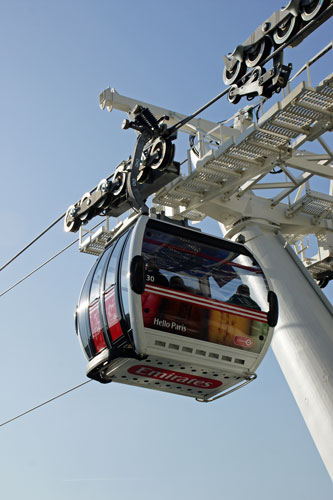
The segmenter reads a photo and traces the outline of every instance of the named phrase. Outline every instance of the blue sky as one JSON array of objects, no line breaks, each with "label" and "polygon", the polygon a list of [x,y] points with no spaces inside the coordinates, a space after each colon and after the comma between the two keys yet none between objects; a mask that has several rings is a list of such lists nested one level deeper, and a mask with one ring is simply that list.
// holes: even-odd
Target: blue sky
[{"label": "blue sky", "polygon": [[[0,2],[1,105],[0,132],[1,177],[0,244],[1,265],[101,179],[110,174],[118,163],[132,152],[135,139],[133,131],[121,131],[122,113],[101,111],[98,105],[99,93],[108,86],[116,88],[119,93],[184,113],[191,113],[222,90],[222,56],[244,41],[258,25],[280,6],[277,0],[235,2],[172,0],[167,2],[143,0],[105,1],[4,1]],[[271,349],[258,370],[258,380],[247,388],[211,405],[201,405],[190,399],[114,384],[105,386],[92,383],[2,428],[0,462],[1,475],[0,494],[3,499],[86,500],[97,497],[142,500],[178,498],[197,500],[202,498],[267,499],[295,498],[329,500],[332,494],[331,482]],[[95,258],[80,254],[76,245],[1,299],[0,307],[2,348],[0,421],[4,421],[49,398],[85,380],[85,361],[74,332],[73,313],[82,284]],[[32,248],[1,273],[1,292],[74,239],[59,224]],[[327,22],[297,48],[286,51],[285,60],[293,62],[295,70],[331,40],[332,22]],[[207,119],[222,120],[236,111],[223,99],[204,114]],[[313,70],[313,80],[316,84],[331,72],[332,58],[330,54]],[[332,302],[333,289],[331,285],[325,290]],[[216,231],[216,225],[207,222],[206,229]],[[183,160],[181,147],[175,158]]]}]

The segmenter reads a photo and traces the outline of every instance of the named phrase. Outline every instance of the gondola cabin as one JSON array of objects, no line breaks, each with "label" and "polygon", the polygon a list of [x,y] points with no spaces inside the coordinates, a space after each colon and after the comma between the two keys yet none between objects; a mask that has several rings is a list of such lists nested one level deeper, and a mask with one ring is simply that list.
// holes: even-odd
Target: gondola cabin
[{"label": "gondola cabin", "polygon": [[277,319],[277,301],[259,264],[247,248],[243,245],[205,234],[193,229],[147,216],[140,216],[134,224],[112,239],[89,273],[82,289],[76,313],[76,330],[88,362],[87,376],[104,383],[113,381],[193,397],[201,401],[210,401],[218,395],[255,378],[255,371],[267,351]]}]

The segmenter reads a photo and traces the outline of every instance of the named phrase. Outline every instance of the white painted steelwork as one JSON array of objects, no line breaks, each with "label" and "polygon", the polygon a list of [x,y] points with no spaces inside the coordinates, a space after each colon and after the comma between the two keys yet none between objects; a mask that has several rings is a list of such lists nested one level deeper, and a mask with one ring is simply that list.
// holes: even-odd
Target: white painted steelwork
[{"label": "white painted steelwork", "polygon": [[275,228],[250,221],[235,227],[233,231],[226,235],[235,237],[240,233],[244,235],[247,247],[257,255],[263,268],[268,275],[279,298],[280,312],[272,343],[273,350],[321,456],[331,477],[333,478],[333,320],[333,308],[285,240]]},{"label": "white painted steelwork", "polygon": [[[189,174],[181,176],[157,192],[153,200],[158,210],[165,210],[175,219],[186,218],[193,221],[201,221],[208,215],[228,226],[248,214],[247,204],[251,201],[252,216],[257,216],[264,211],[270,221],[275,223],[290,244],[304,247],[303,238],[310,234],[316,235],[318,250],[317,254],[310,257],[304,250],[300,254],[304,264],[314,276],[327,271],[333,271],[333,249],[330,243],[333,236],[333,152],[322,136],[333,129],[333,73],[315,87],[302,82],[279,102],[274,105],[255,123],[250,121],[249,106],[237,112],[234,117],[234,127],[219,124],[201,119],[194,119],[183,127],[180,131],[195,134],[198,140],[197,158],[190,149],[187,156]],[[109,110],[118,109],[129,113],[137,103],[150,108],[157,118],[168,114],[171,125],[184,118],[182,114],[120,95],[113,89],[108,88],[100,94],[100,106]],[[331,182],[326,194],[310,189],[310,180],[318,176]],[[322,154],[300,149],[306,143],[312,143],[317,140],[323,150]],[[331,43],[310,61],[308,67],[321,56],[332,49]],[[278,176],[271,173],[275,169],[281,169]]]}]

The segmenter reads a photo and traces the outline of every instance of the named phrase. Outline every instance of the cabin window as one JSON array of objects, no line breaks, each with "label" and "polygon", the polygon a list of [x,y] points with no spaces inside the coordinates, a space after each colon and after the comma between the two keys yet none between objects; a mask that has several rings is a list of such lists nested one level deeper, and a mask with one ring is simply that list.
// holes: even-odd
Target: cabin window
[{"label": "cabin window", "polygon": [[80,338],[84,351],[88,359],[92,359],[95,354],[94,344],[92,340],[88,314],[87,312],[89,303],[89,292],[91,281],[97,265],[97,261],[96,263],[90,271],[82,289],[78,306],[77,313],[78,334]]},{"label": "cabin window", "polygon": [[142,254],[146,263],[146,288],[142,297],[143,319],[146,327],[197,339],[260,353],[268,333],[267,316],[268,305],[267,300],[268,287],[262,270],[246,249],[239,245],[178,227],[164,225],[161,229],[152,222],[146,229],[143,241]]},{"label": "cabin window", "polygon": [[110,251],[105,251],[104,253],[99,260],[97,264],[96,271],[95,271],[91,287],[90,294],[90,304],[100,296],[100,290],[102,278],[106,261],[109,256]]},{"label": "cabin window", "polygon": [[106,261],[110,252],[105,251],[98,261],[92,282],[90,291],[89,310],[89,319],[91,335],[95,349],[96,353],[98,353],[106,347],[105,341],[102,328],[102,321],[100,307],[100,301],[98,300],[100,296],[100,291],[102,278],[104,271]]},{"label": "cabin window", "polygon": [[120,281],[121,299],[123,312],[123,316],[125,320],[128,328],[130,324],[128,291],[129,289],[129,257],[130,237],[128,237],[122,258],[121,266]]},{"label": "cabin window", "polygon": [[120,315],[117,300],[117,286],[119,265],[124,242],[129,233],[124,233],[116,243],[109,261],[106,273],[105,284],[104,304],[107,324],[110,336],[113,342],[118,340],[123,334],[120,322]]},{"label": "cabin window", "polygon": [[262,310],[267,310],[268,305],[266,299],[268,288],[263,272],[257,262],[253,260],[251,256],[236,252],[233,248],[229,249],[218,247],[208,242],[201,242],[199,234],[197,240],[179,235],[150,228],[147,228],[144,238],[142,254],[146,262],[146,283],[174,289],[182,292],[209,297],[220,301],[229,302],[242,284],[247,289],[253,300],[248,302],[253,309]]},{"label": "cabin window", "polygon": [[117,275],[118,265],[124,241],[128,233],[122,235],[116,243],[109,262],[106,274],[105,285],[105,290],[108,290],[111,286],[116,284],[117,279]]}]

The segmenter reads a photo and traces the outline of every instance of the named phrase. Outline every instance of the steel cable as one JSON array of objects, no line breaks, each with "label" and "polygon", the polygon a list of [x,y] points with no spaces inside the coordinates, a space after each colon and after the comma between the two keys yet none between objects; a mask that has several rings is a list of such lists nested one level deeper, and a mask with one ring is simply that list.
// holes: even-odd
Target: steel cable
[{"label": "steel cable", "polygon": [[92,382],[92,380],[88,380],[78,385],[71,388],[66,391],[55,396],[23,412],[8,420],[1,423],[0,422],[0,427],[4,426],[18,419],[35,410],[71,392],[91,382]]},{"label": "steel cable", "polygon": [[[72,246],[79,241],[79,238],[78,238],[72,242],[54,255],[47,260],[32,271],[12,285],[7,289],[0,294],[0,298],[21,283],[31,276],[36,272],[42,268],[53,260]],[[105,221],[103,220],[94,226],[91,230],[93,230],[103,223]]]},{"label": "steel cable", "polygon": [[0,272],[4,269],[18,257],[23,253],[47,232],[59,222],[65,216],[65,212],[46,228],[37,236],[21,250],[13,257],[8,261],[0,268]]},{"label": "steel cable", "polygon": [[77,242],[80,239],[76,239],[70,244],[58,252],[56,254],[40,265],[28,274],[12,285],[10,287],[0,294],[0,298],[3,296],[18,285],[31,276],[40,269],[50,262]]}]

